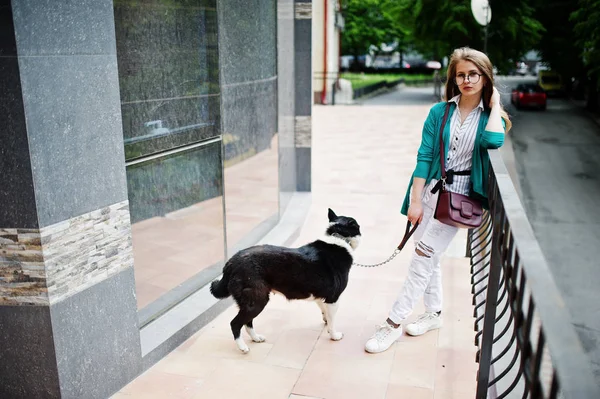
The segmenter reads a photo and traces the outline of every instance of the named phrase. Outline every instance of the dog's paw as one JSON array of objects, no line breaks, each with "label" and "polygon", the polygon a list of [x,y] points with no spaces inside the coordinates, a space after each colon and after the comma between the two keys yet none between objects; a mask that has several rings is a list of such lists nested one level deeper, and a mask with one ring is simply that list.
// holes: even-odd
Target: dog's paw
[{"label": "dog's paw", "polygon": [[242,353],[247,354],[250,350],[246,343],[242,340],[237,338],[236,343],[239,349]]},{"label": "dog's paw", "polygon": [[262,335],[258,334],[254,334],[252,337],[252,339],[253,341],[258,343],[265,342],[266,338]]},{"label": "dog's paw", "polygon": [[330,334],[330,339],[334,341],[338,341],[342,339],[344,335],[343,334],[342,332],[333,332],[331,333]]},{"label": "dog's paw", "polygon": [[265,337],[261,335],[256,333],[254,329],[251,327],[246,326],[246,330],[247,332],[250,336],[252,340],[252,341],[260,343],[265,341]]}]

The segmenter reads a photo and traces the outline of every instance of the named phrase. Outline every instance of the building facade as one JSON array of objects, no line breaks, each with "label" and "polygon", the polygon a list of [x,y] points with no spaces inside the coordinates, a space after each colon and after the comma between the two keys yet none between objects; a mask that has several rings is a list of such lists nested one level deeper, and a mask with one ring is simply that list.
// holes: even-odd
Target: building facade
[{"label": "building facade", "polygon": [[232,302],[213,299],[206,285],[219,275],[226,259],[239,249],[255,244],[277,225],[298,192],[310,191],[312,75],[311,66],[312,5],[310,1],[274,0],[112,0],[52,1],[14,0],[0,5],[0,177],[0,310],[0,398],[104,398],[110,396],[189,337]]},{"label": "building facade", "polygon": [[313,100],[315,104],[332,104],[333,85],[336,84],[339,77],[341,49],[341,36],[344,26],[344,21],[339,0],[313,0],[313,18],[312,22],[313,32],[312,39],[313,55],[312,59],[314,75],[313,76]]}]

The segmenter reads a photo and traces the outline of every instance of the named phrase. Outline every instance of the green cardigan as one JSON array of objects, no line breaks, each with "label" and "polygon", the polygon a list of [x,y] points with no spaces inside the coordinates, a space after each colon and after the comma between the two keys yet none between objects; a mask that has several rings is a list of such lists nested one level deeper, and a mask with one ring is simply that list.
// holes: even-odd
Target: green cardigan
[{"label": "green cardigan", "polygon": [[[434,178],[438,180],[441,178],[441,173],[439,139],[439,131],[447,102],[441,102],[434,105],[431,109],[424,125],[421,143],[417,157],[417,164],[410,181],[401,210],[402,214],[407,215],[410,202],[410,194],[414,177],[426,178],[426,186]],[[504,133],[485,131],[491,110],[487,109],[481,114],[474,146],[471,171],[472,196],[479,198],[482,202],[484,208],[488,208],[487,197],[487,189],[489,166],[489,158],[487,149],[496,149],[502,146],[504,142]],[[448,120],[443,131],[445,157],[447,157],[448,145],[450,138],[450,124],[451,116],[457,104],[451,101]],[[506,126],[503,119],[503,126]]]}]

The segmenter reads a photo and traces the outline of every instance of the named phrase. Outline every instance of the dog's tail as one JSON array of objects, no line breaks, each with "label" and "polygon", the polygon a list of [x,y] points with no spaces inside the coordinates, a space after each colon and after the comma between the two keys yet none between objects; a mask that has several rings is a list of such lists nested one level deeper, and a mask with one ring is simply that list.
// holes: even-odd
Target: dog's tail
[{"label": "dog's tail", "polygon": [[210,291],[213,296],[218,299],[223,299],[229,297],[230,293],[228,289],[228,279],[225,275],[221,280],[216,280],[211,283],[210,287]]}]

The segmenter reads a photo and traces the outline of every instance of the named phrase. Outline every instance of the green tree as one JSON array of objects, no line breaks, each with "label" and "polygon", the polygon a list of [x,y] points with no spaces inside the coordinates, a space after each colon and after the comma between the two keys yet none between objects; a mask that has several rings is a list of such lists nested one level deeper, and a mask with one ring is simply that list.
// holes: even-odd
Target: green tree
[{"label": "green tree", "polygon": [[[600,66],[600,4],[593,0],[552,0],[549,4],[544,0],[537,0],[535,17],[545,26],[547,32],[538,43],[538,48],[544,60],[549,64],[552,69],[562,75],[567,87],[575,98],[583,98],[587,92],[587,107],[591,110],[598,110],[598,90]],[[571,88],[572,77],[576,79],[579,84]]]},{"label": "green tree", "polygon": [[581,59],[581,51],[576,44],[577,40],[573,28],[574,24],[570,19],[571,14],[578,9],[577,2],[572,0],[537,0],[535,6],[535,17],[542,23],[545,28],[546,32],[536,45],[544,61],[548,63],[552,69],[567,78],[574,76],[580,76],[583,70],[583,65]]},{"label": "green tree", "polygon": [[571,13],[570,21],[574,23],[574,28],[575,42],[580,53],[585,73],[589,76],[588,87],[588,98],[587,105],[588,109],[595,111],[598,109],[598,88],[600,84],[598,77],[600,70],[600,2],[593,0],[579,0],[579,8]]},{"label": "green tree", "polygon": [[355,58],[361,55],[367,54],[372,46],[380,48],[382,44],[398,41],[399,37],[404,35],[400,24],[395,24],[393,19],[394,15],[390,13],[390,5],[394,2],[391,0],[344,0],[342,3],[342,11],[345,21],[345,25],[342,37],[342,50],[343,54],[353,55]]},{"label": "green tree", "polygon": [[579,3],[580,8],[575,11],[571,14],[571,21],[575,22],[574,31],[577,43],[582,52],[583,61],[588,68],[590,73],[596,73],[600,71],[600,3],[596,0],[580,0]]},{"label": "green tree", "polygon": [[[454,48],[465,46],[483,50],[484,44],[484,30],[475,20],[471,11],[471,0],[396,0],[393,13],[395,21],[403,26],[411,32],[417,50],[434,59],[440,60],[445,56],[449,55]],[[495,65],[507,68],[510,59],[517,59],[533,47],[540,38],[544,28],[534,17],[534,9],[522,0],[507,0],[499,1],[490,1],[492,9],[492,21],[488,28],[488,45],[487,52]]]},{"label": "green tree", "polygon": [[458,46],[453,43],[464,43],[476,28],[475,22],[468,12],[468,6],[447,0],[440,1],[430,0],[396,0],[392,12],[396,24],[404,24],[411,33],[416,49],[430,58],[441,60],[444,56],[448,55],[453,48]]}]

